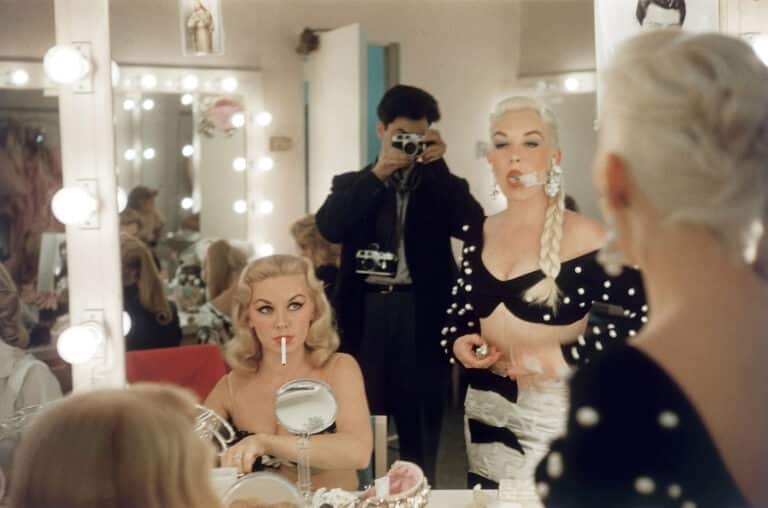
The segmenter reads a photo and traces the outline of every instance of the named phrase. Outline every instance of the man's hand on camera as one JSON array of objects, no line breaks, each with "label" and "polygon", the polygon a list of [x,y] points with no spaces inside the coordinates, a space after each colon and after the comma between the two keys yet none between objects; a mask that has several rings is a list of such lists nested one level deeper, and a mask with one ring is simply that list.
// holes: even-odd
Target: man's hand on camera
[{"label": "man's hand on camera", "polygon": [[428,145],[420,157],[419,162],[426,164],[433,162],[443,157],[447,149],[446,145],[442,139],[439,131],[435,129],[429,129],[425,132],[424,141]]},{"label": "man's hand on camera", "polygon": [[414,162],[415,158],[407,154],[403,151],[392,146],[392,137],[396,133],[388,128],[384,133],[381,139],[381,148],[378,159],[373,168],[372,171],[380,180],[384,180],[397,170],[409,166]]}]

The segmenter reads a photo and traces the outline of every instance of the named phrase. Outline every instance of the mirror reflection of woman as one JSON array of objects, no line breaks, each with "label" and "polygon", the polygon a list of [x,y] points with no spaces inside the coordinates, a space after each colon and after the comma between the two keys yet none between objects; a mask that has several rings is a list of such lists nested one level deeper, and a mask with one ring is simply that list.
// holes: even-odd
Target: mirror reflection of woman
[{"label": "mirror reflection of woman", "polygon": [[[639,274],[630,269],[619,279],[608,278],[596,261],[597,249],[603,244],[605,231],[598,222],[564,208],[565,195],[555,114],[542,103],[526,97],[514,97],[499,103],[491,120],[492,145],[487,154],[498,188],[507,200],[506,209],[478,224],[466,224],[470,239],[464,245],[459,277],[452,291],[455,298],[448,311],[442,346],[466,367],[469,386],[465,402],[465,434],[469,465],[468,484],[496,488],[500,479],[515,479],[532,484],[533,469],[546,451],[550,441],[562,431],[567,407],[566,386],[562,376],[569,370],[568,364],[584,363],[599,352],[621,342],[622,337],[641,327],[645,311]],[[613,320],[586,332],[587,316],[594,300],[626,307],[629,320]]]},{"label": "mirror reflection of woman", "polygon": [[[222,466],[234,466],[243,472],[249,472],[258,458],[267,455],[281,461],[277,471],[292,481],[297,481],[295,463],[298,457],[297,438],[278,425],[275,413],[274,400],[277,389],[288,381],[300,378],[318,379],[329,385],[337,399],[338,409],[335,426],[322,433],[310,437],[310,458],[313,487],[337,487],[354,490],[358,487],[356,470],[368,467],[372,451],[372,431],[361,371],[353,357],[337,352],[339,338],[333,326],[329,304],[309,262],[303,258],[285,255],[275,255],[254,260],[243,270],[235,299],[236,335],[228,347],[228,359],[233,370],[219,382],[204,403],[232,423],[244,438],[229,448],[222,458]],[[286,337],[286,365],[281,363],[281,337]]]},{"label": "mirror reflection of woman", "polygon": [[291,227],[291,233],[301,255],[311,260],[315,270],[315,275],[323,285],[327,296],[330,302],[334,293],[336,281],[338,275],[341,249],[340,245],[329,242],[323,237],[317,228],[316,220],[314,214],[309,214],[294,222]]},{"label": "mirror reflection of woman", "polygon": [[765,277],[767,238],[764,231],[768,213],[768,71],[747,43],[718,33],[689,35],[670,30],[645,33],[621,46],[603,76],[604,90],[594,176],[605,214],[615,225],[616,235],[609,251],[641,265],[653,314],[648,326],[626,347],[611,351],[574,375],[570,383],[572,402],[565,436],[552,444],[552,451],[537,469],[537,482],[546,506],[561,508],[602,506],[719,508],[768,506],[768,396],[768,332],[768,281]]},{"label": "mirror reflection of woman", "polygon": [[229,342],[234,335],[234,327],[231,318],[234,306],[234,296],[236,292],[240,273],[247,263],[246,255],[239,249],[224,240],[217,240],[208,247],[203,264],[202,273],[207,289],[208,301],[199,308],[198,315],[198,321],[201,325],[197,334],[199,343],[208,343],[222,346]]},{"label": "mirror reflection of woman", "polygon": [[123,234],[120,239],[124,309],[131,319],[131,327],[125,338],[126,342],[126,350],[148,349],[179,346],[182,336],[176,306],[166,298],[164,286],[149,248],[138,238]]}]

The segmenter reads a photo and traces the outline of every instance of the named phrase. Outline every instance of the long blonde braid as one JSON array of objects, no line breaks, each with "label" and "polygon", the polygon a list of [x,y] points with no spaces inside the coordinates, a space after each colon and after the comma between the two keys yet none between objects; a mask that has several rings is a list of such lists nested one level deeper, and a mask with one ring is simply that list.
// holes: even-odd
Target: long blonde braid
[{"label": "long blonde braid", "polygon": [[561,184],[558,194],[550,198],[545,215],[544,229],[541,238],[540,244],[539,267],[546,276],[525,291],[524,297],[526,301],[548,306],[556,312],[561,292],[556,281],[561,268],[560,248],[563,230],[565,192]]}]

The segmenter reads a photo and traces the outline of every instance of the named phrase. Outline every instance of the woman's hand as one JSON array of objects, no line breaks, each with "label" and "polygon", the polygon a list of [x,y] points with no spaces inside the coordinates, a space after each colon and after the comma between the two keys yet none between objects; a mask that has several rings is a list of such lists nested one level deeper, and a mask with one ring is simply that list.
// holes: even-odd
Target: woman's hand
[{"label": "woman's hand", "polygon": [[486,369],[498,361],[501,356],[501,352],[494,346],[488,344],[488,355],[481,359],[476,356],[474,348],[480,346],[487,344],[478,334],[470,334],[459,337],[453,344],[453,352],[455,356],[462,364],[465,368]]},{"label": "woman's hand", "polygon": [[266,454],[266,434],[255,434],[245,438],[227,450],[221,457],[221,467],[236,467],[240,473],[246,474],[251,472],[254,464],[259,457]]}]

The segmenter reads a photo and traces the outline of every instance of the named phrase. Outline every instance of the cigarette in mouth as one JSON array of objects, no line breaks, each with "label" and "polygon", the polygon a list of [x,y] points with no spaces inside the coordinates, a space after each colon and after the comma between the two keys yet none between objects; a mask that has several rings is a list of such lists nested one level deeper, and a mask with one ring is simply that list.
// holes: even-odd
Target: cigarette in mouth
[{"label": "cigarette in mouth", "polygon": [[281,365],[284,366],[286,365],[286,337],[281,337]]}]

